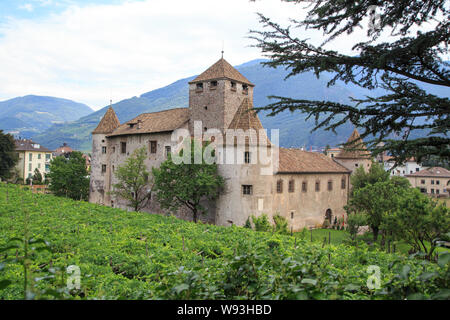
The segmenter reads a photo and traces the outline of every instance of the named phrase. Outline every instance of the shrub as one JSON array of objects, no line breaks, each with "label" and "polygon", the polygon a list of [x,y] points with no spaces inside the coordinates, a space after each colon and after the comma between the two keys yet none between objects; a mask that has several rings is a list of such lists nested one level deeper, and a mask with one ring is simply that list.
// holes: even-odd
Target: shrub
[{"label": "shrub", "polygon": [[250,218],[248,217],[244,225],[244,228],[252,229],[251,222],[250,223]]},{"label": "shrub", "polygon": [[260,217],[256,217],[252,215],[252,221],[255,227],[255,230],[258,231],[271,231],[272,229],[272,227],[270,223],[266,214],[262,214]]},{"label": "shrub", "polygon": [[273,216],[273,219],[275,224],[273,227],[274,232],[282,234],[289,234],[288,225],[287,219],[283,217],[277,214],[278,215]]},{"label": "shrub", "polygon": [[352,240],[355,240],[360,227],[366,225],[367,225],[367,218],[365,214],[350,214],[348,215],[347,224],[347,228]]}]

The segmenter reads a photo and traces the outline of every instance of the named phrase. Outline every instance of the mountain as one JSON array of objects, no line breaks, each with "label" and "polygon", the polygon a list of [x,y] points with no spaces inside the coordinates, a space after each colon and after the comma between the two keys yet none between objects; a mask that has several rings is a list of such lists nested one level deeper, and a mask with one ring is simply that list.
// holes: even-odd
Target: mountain
[{"label": "mountain", "polygon": [[[350,103],[350,97],[357,97],[361,98],[367,95],[377,96],[386,93],[381,88],[371,92],[357,86],[340,82],[331,87],[327,87],[327,82],[331,79],[331,75],[325,73],[318,79],[313,73],[309,72],[286,79],[288,72],[282,68],[273,68],[265,67],[261,64],[264,60],[258,59],[243,64],[236,67],[246,78],[256,85],[254,92],[254,105],[259,108],[271,102],[266,96],[274,95],[315,100],[327,100],[344,103]],[[266,129],[280,129],[280,145],[284,147],[322,147],[327,145],[334,146],[346,141],[350,135],[353,129],[352,125],[346,124],[339,127],[336,135],[329,131],[319,130],[315,132],[310,132],[314,127],[314,119],[306,120],[306,116],[296,112],[292,113],[287,111],[272,117],[268,117],[262,111],[259,116],[263,125]],[[197,76],[193,76],[175,82],[169,85],[117,103],[112,105],[121,123],[125,122],[144,112],[153,112],[173,108],[188,107],[188,82],[192,80]],[[104,108],[70,123],[56,124],[41,134],[34,136],[34,140],[49,148],[55,148],[65,142],[74,148],[85,151],[91,151],[91,133],[97,125],[109,106],[105,106]],[[448,92],[430,85],[431,91],[436,90],[435,94],[448,97]]]},{"label": "mountain", "polygon": [[91,108],[83,104],[75,102],[70,100],[52,97],[31,95],[23,96],[0,102],[0,128],[7,132],[13,132],[17,135],[28,138],[44,131],[52,126],[53,124],[76,120],[83,116],[87,115],[93,112]]}]

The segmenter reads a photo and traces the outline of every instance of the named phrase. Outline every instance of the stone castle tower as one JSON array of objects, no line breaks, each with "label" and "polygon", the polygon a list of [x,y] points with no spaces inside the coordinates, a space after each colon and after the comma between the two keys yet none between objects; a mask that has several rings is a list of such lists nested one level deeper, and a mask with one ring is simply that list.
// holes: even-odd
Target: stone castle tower
[{"label": "stone castle tower", "polygon": [[91,171],[89,201],[101,204],[106,204],[110,201],[108,193],[111,179],[111,166],[106,165],[109,161],[109,153],[108,142],[106,136],[111,133],[121,125],[112,107],[110,107],[105,114],[96,128],[92,133],[92,138],[93,142],[92,146]]},{"label": "stone castle tower", "polygon": [[223,57],[192,81],[189,84],[189,110],[190,114],[189,127],[190,132],[193,133],[193,129],[194,121],[202,121],[203,125],[202,131],[213,128],[223,131],[228,128],[237,110],[246,97],[253,102],[253,91],[254,85],[226,61]]}]

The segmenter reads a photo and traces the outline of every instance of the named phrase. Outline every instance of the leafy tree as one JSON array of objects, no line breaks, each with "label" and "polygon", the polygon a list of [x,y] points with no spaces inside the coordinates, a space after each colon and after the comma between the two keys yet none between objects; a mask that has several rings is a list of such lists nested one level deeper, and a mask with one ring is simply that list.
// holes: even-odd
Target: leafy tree
[{"label": "leafy tree", "polygon": [[367,217],[365,214],[361,213],[355,213],[353,214],[349,214],[347,220],[348,231],[353,242],[355,240],[360,227],[367,225]]},{"label": "leafy tree", "polygon": [[14,153],[15,148],[15,144],[13,136],[9,134],[4,134],[2,130],[0,130],[0,179],[6,179],[10,178],[12,174],[11,170],[16,164],[18,160],[15,151]]},{"label": "leafy tree", "polygon": [[128,201],[128,205],[136,211],[138,211],[147,205],[149,200],[151,199],[151,189],[149,185],[149,178],[150,174],[147,170],[144,162],[146,158],[146,147],[141,147],[143,148],[136,149],[123,165],[118,167],[115,175],[118,180],[118,183],[113,185],[113,190],[111,194],[124,199]]},{"label": "leafy tree", "polygon": [[369,184],[373,184],[380,181],[389,181],[389,172],[385,171],[382,165],[373,161],[370,168],[367,173],[363,167],[359,167],[350,178],[352,186],[352,194],[356,190],[364,187]]},{"label": "leafy tree", "polygon": [[386,214],[390,214],[398,208],[400,195],[404,193],[406,189],[395,184],[391,181],[379,181],[373,184],[368,184],[362,188],[355,189],[349,200],[349,203],[346,207],[349,216],[355,213],[361,214],[362,213],[366,215],[368,224],[372,230],[374,239],[374,241],[377,241],[379,231]]},{"label": "leafy tree", "polygon": [[[288,78],[312,70],[318,78],[323,72],[334,74],[328,85],[332,87],[338,80],[368,89],[383,88],[388,93],[379,97],[351,98],[350,104],[274,96],[277,101],[260,109],[269,110],[274,115],[285,110],[302,112],[316,120],[315,130],[322,128],[333,131],[341,125],[350,122],[356,127],[365,129],[360,137],[374,136],[367,146],[375,155],[388,150],[398,165],[413,155],[419,162],[423,157],[433,156],[448,160],[450,156],[450,139],[447,134],[450,126],[450,99],[436,96],[426,91],[423,86],[450,87],[449,64],[441,60],[448,52],[450,25],[450,13],[448,3],[444,0],[387,0],[383,1],[365,0],[358,1],[324,0],[282,0],[300,5],[309,4],[307,18],[290,20],[296,28],[314,29],[323,32],[324,42],[320,45],[314,45],[307,39],[302,39],[293,34],[291,26],[284,27],[259,13],[264,30],[251,32],[251,37],[270,60],[263,64],[273,67],[283,66],[289,70]],[[324,44],[342,37],[350,37],[357,27],[362,27],[363,22],[367,27],[367,41],[356,44],[353,48],[359,54],[350,56],[325,48]],[[428,24],[434,27],[429,31],[415,31]],[[399,37],[380,38],[381,33]],[[413,133],[420,134],[421,138],[413,138]],[[397,135],[402,139],[392,139]],[[424,132],[430,133],[424,137]]]},{"label": "leafy tree", "polygon": [[438,205],[436,201],[423,194],[417,188],[410,188],[399,200],[399,205],[396,210],[384,218],[384,224],[383,228],[392,232],[395,238],[402,240],[408,243],[413,247],[415,251],[424,252],[430,260],[436,248],[436,240],[441,238],[450,231],[450,209],[443,204]]},{"label": "leafy tree", "polygon": [[87,200],[89,192],[89,177],[86,168],[86,164],[81,152],[73,151],[68,159],[62,156],[53,158],[50,163],[50,171],[46,176],[50,181],[49,189],[57,196],[63,196],[71,198],[75,200]]},{"label": "leafy tree", "polygon": [[34,172],[34,175],[32,177],[33,180],[33,184],[39,185],[37,184],[42,184],[43,180],[42,174],[40,172],[38,168],[36,168]]},{"label": "leafy tree", "polygon": [[199,213],[206,213],[206,209],[201,202],[216,199],[219,195],[220,190],[224,184],[224,180],[218,173],[218,169],[216,163],[208,163],[203,155],[207,153],[207,146],[201,146],[199,142],[192,140],[188,141],[185,148],[180,151],[179,156],[187,161],[180,163],[174,163],[173,158],[170,154],[167,160],[163,162],[159,168],[153,168],[154,184],[157,199],[163,208],[169,209],[174,211],[183,206],[188,208],[192,213],[194,222],[197,222]]}]

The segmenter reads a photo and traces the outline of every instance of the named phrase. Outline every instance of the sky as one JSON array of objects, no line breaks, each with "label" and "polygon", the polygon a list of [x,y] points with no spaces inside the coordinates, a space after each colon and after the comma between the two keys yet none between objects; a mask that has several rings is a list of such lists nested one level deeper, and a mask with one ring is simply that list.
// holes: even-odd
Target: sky
[{"label": "sky", "polygon": [[[260,12],[285,26],[289,24],[289,18],[303,18],[306,12],[305,6],[273,0],[159,0],[0,0],[0,101],[31,94],[60,97],[84,103],[97,110],[109,104],[110,99],[116,102],[165,86],[177,80],[201,73],[220,58],[223,47],[225,59],[233,65],[238,65],[253,59],[263,58],[260,49],[250,46],[256,42],[248,38],[250,30],[262,30],[256,12]],[[352,37],[330,43],[330,47],[343,53],[356,54],[350,49],[355,42],[365,40],[365,32],[358,29]],[[320,32],[299,30],[298,35],[302,38],[309,38],[317,45],[324,39]]]}]

